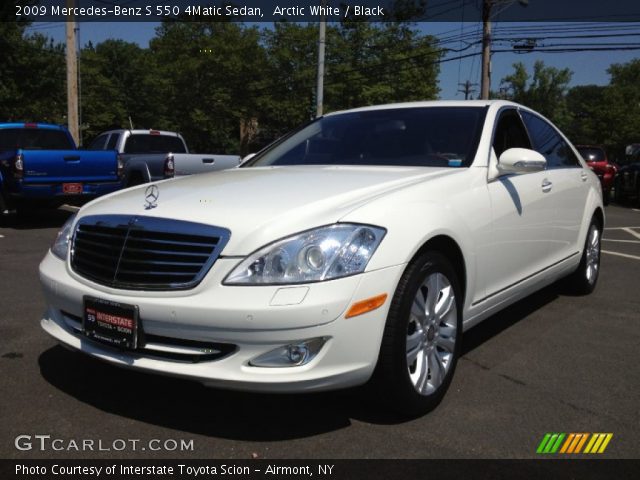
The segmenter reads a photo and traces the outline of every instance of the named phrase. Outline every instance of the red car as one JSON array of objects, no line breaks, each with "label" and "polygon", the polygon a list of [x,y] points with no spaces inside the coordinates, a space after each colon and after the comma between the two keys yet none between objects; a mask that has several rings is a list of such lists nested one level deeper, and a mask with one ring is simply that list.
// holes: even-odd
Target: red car
[{"label": "red car", "polygon": [[587,145],[576,145],[577,149],[588,165],[596,174],[599,178],[602,186],[603,198],[603,204],[608,205],[610,198],[612,189],[617,170],[616,165],[610,162],[605,151],[601,146]]}]

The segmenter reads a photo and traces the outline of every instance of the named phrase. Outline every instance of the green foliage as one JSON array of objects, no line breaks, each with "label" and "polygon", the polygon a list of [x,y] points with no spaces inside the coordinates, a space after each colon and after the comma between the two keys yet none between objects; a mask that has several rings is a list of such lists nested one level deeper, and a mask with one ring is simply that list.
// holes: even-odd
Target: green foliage
[{"label": "green foliage", "polygon": [[611,77],[610,85],[606,89],[602,108],[606,113],[606,125],[603,125],[607,132],[605,143],[618,146],[617,150],[621,151],[623,146],[630,143],[636,143],[640,141],[640,96],[640,60],[636,59],[624,64],[614,64],[607,70]]},{"label": "green foliage", "polygon": [[571,114],[571,119],[567,128],[567,132],[570,132],[571,140],[577,144],[610,144],[611,128],[612,124],[605,100],[607,87],[594,85],[574,86],[568,93],[566,97],[567,106],[568,110]]},{"label": "green foliage", "polygon": [[4,120],[27,121],[42,121],[58,123],[65,123],[66,110],[64,50],[61,45],[55,45],[48,39],[41,35],[24,36],[24,24],[12,22],[0,22],[0,94],[0,117]]},{"label": "green foliage", "polygon": [[136,44],[118,40],[106,40],[95,47],[90,44],[81,51],[82,125],[83,137],[86,141],[94,137],[102,131],[113,128],[129,127],[131,122],[135,128],[157,128],[164,123],[164,105],[161,99],[161,85],[157,78],[157,66],[152,55],[148,49],[142,49]]},{"label": "green foliage", "polygon": [[537,111],[556,122],[561,127],[567,125],[569,118],[565,97],[573,74],[569,68],[561,69],[545,66],[543,61],[535,61],[533,75],[529,74],[523,64],[519,62],[513,65],[514,73],[503,78],[501,84],[503,89],[506,89],[507,97],[512,100],[527,106]]},{"label": "green foliage", "polygon": [[166,22],[158,29],[157,36],[151,43],[151,51],[164,78],[162,99],[167,104],[167,115],[172,127],[182,131],[192,148],[199,151],[210,150],[235,152],[239,150],[239,130],[241,121],[258,115],[257,93],[265,85],[267,64],[265,52],[260,43],[260,31],[255,27],[246,27],[242,24],[229,22]]},{"label": "green foliage", "polygon": [[[85,143],[104,129],[128,127],[166,129],[181,131],[194,151],[236,152],[248,149],[253,150],[315,117],[318,24],[277,22],[270,30],[233,22],[186,22],[167,20],[160,25],[148,49],[119,39],[83,47],[80,57],[82,135]],[[408,24],[390,22],[378,24],[348,20],[327,26],[324,112],[381,103],[435,99],[438,93],[437,79],[441,52],[434,48],[434,38],[420,34]],[[0,23],[0,52],[3,68],[0,72],[0,116],[4,119],[49,121],[65,124],[66,100],[64,48],[41,36],[24,36],[24,24]],[[241,129],[245,139],[241,146]]]}]

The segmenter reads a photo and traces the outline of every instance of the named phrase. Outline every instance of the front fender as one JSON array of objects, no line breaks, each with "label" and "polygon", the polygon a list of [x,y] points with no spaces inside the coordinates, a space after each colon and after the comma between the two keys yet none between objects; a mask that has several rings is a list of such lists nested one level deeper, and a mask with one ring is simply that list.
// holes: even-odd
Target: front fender
[{"label": "front fender", "polygon": [[[341,218],[340,221],[377,225],[387,229],[387,233],[368,265],[367,270],[373,270],[408,263],[428,241],[438,236],[446,236],[455,242],[462,253],[466,274],[465,312],[475,299],[483,296],[484,292],[477,280],[477,254],[479,247],[491,240],[491,211],[488,191],[486,187],[486,168],[470,168],[463,178],[456,176],[432,184],[427,182],[410,187],[375,200]],[[465,189],[459,189],[462,184],[466,185]]]}]

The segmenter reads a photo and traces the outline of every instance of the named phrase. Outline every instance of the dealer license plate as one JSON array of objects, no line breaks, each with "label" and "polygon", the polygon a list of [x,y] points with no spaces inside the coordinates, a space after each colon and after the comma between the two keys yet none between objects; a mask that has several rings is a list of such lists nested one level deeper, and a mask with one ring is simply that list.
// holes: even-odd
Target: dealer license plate
[{"label": "dealer license plate", "polygon": [[97,298],[84,296],[84,308],[83,323],[85,334],[90,338],[119,348],[130,349],[135,349],[137,345],[138,317],[138,307],[134,305],[129,305]]},{"label": "dealer license plate", "polygon": [[71,195],[82,194],[83,192],[83,184],[81,183],[63,183],[62,186],[62,193]]}]

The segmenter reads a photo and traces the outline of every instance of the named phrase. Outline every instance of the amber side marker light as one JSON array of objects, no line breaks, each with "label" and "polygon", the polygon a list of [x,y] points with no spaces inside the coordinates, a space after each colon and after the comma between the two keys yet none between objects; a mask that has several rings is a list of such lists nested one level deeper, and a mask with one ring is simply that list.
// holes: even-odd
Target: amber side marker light
[{"label": "amber side marker light", "polygon": [[346,313],[345,318],[349,318],[364,314],[374,310],[382,306],[385,302],[387,298],[388,294],[383,294],[373,297],[354,303]]}]

